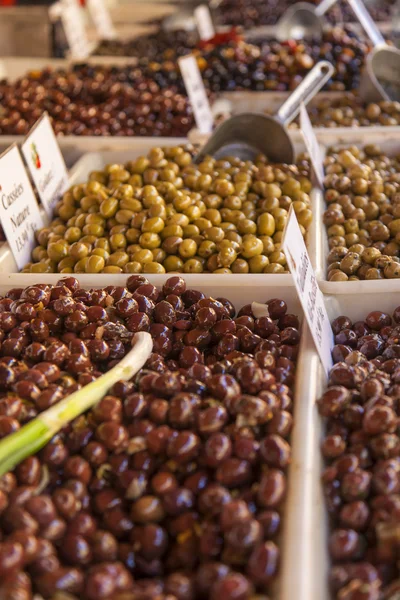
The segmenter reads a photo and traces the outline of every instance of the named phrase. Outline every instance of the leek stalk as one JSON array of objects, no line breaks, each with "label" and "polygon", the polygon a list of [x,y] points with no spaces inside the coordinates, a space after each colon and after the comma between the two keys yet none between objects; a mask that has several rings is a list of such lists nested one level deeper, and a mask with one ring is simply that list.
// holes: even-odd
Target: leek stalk
[{"label": "leek stalk", "polygon": [[48,443],[56,433],[74,419],[89,409],[105,396],[110,388],[118,381],[131,379],[144,365],[151,354],[153,345],[151,335],[145,332],[138,332],[133,339],[133,348],[119,363],[108,372],[86,386],[68,396],[39,415],[20,429],[0,441],[0,476],[14,468],[24,459],[36,453]]}]

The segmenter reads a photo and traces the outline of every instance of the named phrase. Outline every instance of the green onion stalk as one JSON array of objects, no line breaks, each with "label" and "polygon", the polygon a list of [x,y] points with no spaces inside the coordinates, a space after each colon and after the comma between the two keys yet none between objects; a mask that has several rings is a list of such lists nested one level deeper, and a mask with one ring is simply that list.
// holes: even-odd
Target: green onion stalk
[{"label": "green onion stalk", "polygon": [[52,439],[55,434],[77,417],[92,407],[105,396],[110,388],[118,381],[122,380],[126,381],[132,378],[144,365],[151,354],[153,345],[151,335],[145,332],[138,332],[133,339],[133,347],[121,361],[109,371],[83,388],[73,393],[54,405],[18,430],[0,441],[0,476],[14,468],[23,460],[39,451]]}]

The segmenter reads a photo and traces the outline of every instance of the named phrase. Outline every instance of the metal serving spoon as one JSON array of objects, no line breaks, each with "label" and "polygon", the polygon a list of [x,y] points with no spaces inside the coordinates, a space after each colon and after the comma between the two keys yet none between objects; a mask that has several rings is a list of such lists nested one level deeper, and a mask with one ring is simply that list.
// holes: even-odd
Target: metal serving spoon
[{"label": "metal serving spoon", "polygon": [[314,36],[321,38],[323,31],[323,23],[322,16],[335,4],[337,0],[323,0],[317,7],[307,2],[298,2],[289,8],[278,21],[276,29],[276,36],[279,41],[285,41],[289,39],[294,39],[296,40]]},{"label": "metal serving spoon", "polygon": [[362,98],[368,102],[377,102],[383,99],[400,101],[400,50],[387,45],[382,35],[361,0],[348,0],[348,2],[374,46],[373,50],[367,57],[363,73],[361,78],[359,92]]},{"label": "metal serving spoon", "polygon": [[319,61],[279,109],[276,115],[270,116],[260,113],[244,113],[233,116],[222,123],[215,131],[194,159],[199,164],[208,155],[218,158],[225,156],[235,156],[245,160],[253,160],[260,153],[265,154],[271,161],[279,163],[293,163],[295,156],[294,146],[285,127],[296,117],[300,110],[301,103],[307,104],[331,77],[334,71],[332,64],[326,61]]}]

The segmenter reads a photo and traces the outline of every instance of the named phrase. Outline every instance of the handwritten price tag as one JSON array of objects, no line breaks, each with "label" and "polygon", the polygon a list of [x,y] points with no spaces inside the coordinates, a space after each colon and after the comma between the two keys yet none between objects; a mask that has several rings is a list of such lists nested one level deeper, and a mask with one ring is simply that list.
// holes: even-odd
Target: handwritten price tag
[{"label": "handwritten price tag", "polygon": [[49,114],[45,113],[34,126],[22,145],[21,149],[32,178],[37,189],[42,203],[49,217],[52,218],[55,205],[68,187],[68,172],[48,115]]},{"label": "handwritten price tag", "polygon": [[179,65],[189,99],[192,106],[197,128],[202,133],[206,134],[211,132],[213,128],[213,117],[200,71],[198,67],[196,59],[192,54],[179,59]]},{"label": "handwritten price tag", "polygon": [[290,271],[293,277],[298,296],[323,366],[327,374],[332,366],[331,350],[333,346],[333,335],[328,315],[325,306],[323,296],[319,288],[296,216],[295,211],[291,207],[282,244],[282,249],[285,254]]},{"label": "handwritten price tag", "polygon": [[43,220],[20,153],[17,146],[13,145],[4,153],[0,157],[0,220],[5,234],[18,267],[20,270],[31,260],[31,253],[35,244],[35,231],[43,226]]},{"label": "handwritten price tag", "polygon": [[79,5],[77,0],[61,0],[61,17],[65,33],[72,57],[79,59],[83,59],[88,57],[90,53],[90,45],[86,33],[82,10]]},{"label": "handwritten price tag", "polygon": [[215,34],[214,26],[212,20],[210,11],[207,5],[199,5],[194,11],[194,15],[199,35],[201,40],[207,41],[213,38]]},{"label": "handwritten price tag", "polygon": [[117,35],[111,17],[110,13],[106,5],[104,0],[87,0],[87,6],[90,13],[92,19],[95,25],[98,35],[103,39],[116,39]]},{"label": "handwritten price tag", "polygon": [[323,159],[320,147],[318,142],[307,111],[305,106],[302,102],[300,109],[300,126],[303,136],[312,164],[315,175],[321,188],[324,186],[324,174]]}]

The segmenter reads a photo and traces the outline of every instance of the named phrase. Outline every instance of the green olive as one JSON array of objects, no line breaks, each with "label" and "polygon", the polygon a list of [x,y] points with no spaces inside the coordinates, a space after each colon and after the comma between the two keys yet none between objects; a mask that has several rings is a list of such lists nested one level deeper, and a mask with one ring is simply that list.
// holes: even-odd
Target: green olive
[{"label": "green olive", "polygon": [[52,271],[51,267],[50,266],[40,262],[38,263],[32,264],[30,267],[30,272],[35,273],[51,273]]},{"label": "green olive", "polygon": [[91,255],[99,256],[103,258],[106,261],[110,255],[105,249],[101,248],[96,248],[92,250]]},{"label": "green olive", "polygon": [[86,259],[85,269],[86,273],[100,273],[103,269],[105,265],[105,259],[100,256],[94,255],[92,255]]},{"label": "green olive", "polygon": [[163,263],[164,269],[165,267],[166,272],[182,272],[183,270],[184,263],[182,259],[178,256],[170,255],[171,256],[167,256]]},{"label": "green olive", "polygon": [[103,270],[103,273],[116,274],[121,274],[123,271],[121,267],[114,265],[106,265]]},{"label": "green olive", "polygon": [[278,274],[286,272],[284,266],[278,263],[271,263],[265,267],[263,271],[265,273],[274,274]]},{"label": "green olive", "polygon": [[107,238],[98,238],[94,243],[94,247],[97,248],[102,248],[108,252],[110,252],[110,246],[109,242]]},{"label": "green olive", "polygon": [[234,247],[232,246],[228,246],[220,249],[219,253],[218,253],[217,257],[219,264],[223,267],[230,267],[232,264],[237,258],[237,253]]},{"label": "green olive", "polygon": [[85,273],[86,271],[86,266],[88,259],[87,257],[79,260],[75,263],[74,270],[75,273]]},{"label": "green olive", "polygon": [[162,274],[166,272],[166,271],[163,265],[157,262],[149,262],[142,265],[142,272],[145,273]]},{"label": "green olive", "polygon": [[252,257],[263,253],[263,242],[258,238],[253,235],[247,235],[243,237],[243,242],[241,252],[241,257],[248,259]]},{"label": "green olive", "polygon": [[154,257],[150,249],[142,249],[135,253],[132,258],[134,262],[140,262],[138,263],[143,264],[147,262],[152,262]]},{"label": "green olive", "polygon": [[234,261],[234,263],[230,266],[232,273],[248,273],[250,269],[249,270],[249,265],[247,261],[243,259],[239,258]]},{"label": "green olive", "polygon": [[191,258],[187,260],[186,260],[183,266],[183,272],[186,273],[199,273],[203,272],[203,265],[201,261],[197,258]]},{"label": "green olive", "polygon": [[103,237],[104,233],[104,229],[101,225],[97,224],[88,224],[90,225],[85,225],[82,230],[82,231],[85,236],[88,235],[92,235],[96,237]]},{"label": "green olive", "polygon": [[105,200],[101,203],[99,208],[100,212],[100,213],[103,217],[108,218],[112,217],[116,214],[118,210],[119,204],[118,200],[116,198],[110,197]]},{"label": "green olive", "polygon": [[263,273],[265,268],[269,263],[269,258],[261,254],[256,256],[251,257],[248,261],[250,272],[251,273]]},{"label": "green olive", "polygon": [[184,259],[192,258],[196,254],[197,250],[197,246],[196,242],[190,239],[184,239],[181,243],[178,251],[180,256]]},{"label": "green olive", "polygon": [[75,242],[75,243],[71,245],[69,250],[69,254],[75,261],[79,261],[87,257],[89,253],[89,249],[87,245],[82,242]]},{"label": "green olive", "polygon": [[267,213],[263,213],[258,217],[257,222],[257,233],[261,236],[272,236],[275,231],[275,219],[271,214]]},{"label": "green olive", "polygon": [[161,244],[161,240],[160,236],[156,233],[152,233],[148,232],[147,233],[143,233],[139,238],[139,243],[142,248],[153,250],[151,249],[158,248]]},{"label": "green olive", "polygon": [[223,240],[225,235],[223,230],[219,227],[217,227],[213,226],[203,231],[203,234],[206,239],[214,242],[217,243]]},{"label": "green olive", "polygon": [[69,247],[67,242],[63,240],[58,241],[53,243],[49,243],[47,247],[48,258],[57,262],[68,256],[69,251]]},{"label": "green olive", "polygon": [[139,229],[133,228],[129,228],[125,233],[125,235],[126,239],[129,244],[136,243],[138,242],[141,235],[141,231]]},{"label": "green olive", "polygon": [[48,254],[46,249],[41,246],[38,246],[34,248],[32,252],[32,257],[35,262],[37,262],[44,258],[48,257]]},{"label": "green olive", "polygon": [[131,261],[126,264],[123,269],[124,273],[141,273],[142,271],[142,264],[138,262],[134,261]]},{"label": "green olive", "polygon": [[59,262],[57,266],[59,272],[60,272],[65,268],[71,268],[73,272],[73,268],[75,264],[75,259],[70,256],[69,256],[59,261]]},{"label": "green olive", "polygon": [[123,249],[126,247],[127,243],[126,237],[121,233],[116,233],[118,234],[111,235],[109,239],[110,245],[111,250],[113,251],[121,249]]}]

